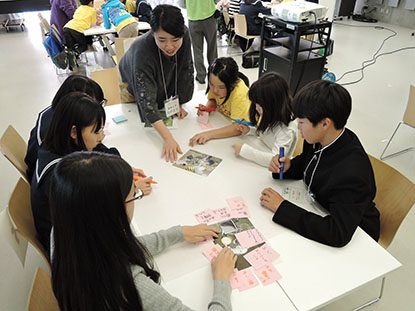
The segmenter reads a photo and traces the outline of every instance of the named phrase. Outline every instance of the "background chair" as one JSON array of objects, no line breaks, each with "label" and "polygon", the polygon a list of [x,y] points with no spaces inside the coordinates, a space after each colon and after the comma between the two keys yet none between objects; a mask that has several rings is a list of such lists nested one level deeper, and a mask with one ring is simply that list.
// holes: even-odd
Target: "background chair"
[{"label": "background chair", "polygon": [[242,14],[234,14],[234,21],[235,27],[234,25],[235,34],[247,40],[246,47],[245,51],[246,50],[248,49],[249,43],[250,40],[261,36],[248,35],[247,32],[247,27],[246,16]]},{"label": "background chair", "polygon": [[9,216],[14,228],[13,227],[14,232],[17,232],[31,244],[40,254],[49,268],[50,266],[49,257],[45,249],[38,239],[37,234],[34,223],[30,200],[30,185],[24,179],[20,178],[10,198],[8,208],[8,212]]},{"label": "background chair", "polygon": [[55,296],[52,289],[51,280],[50,276],[46,272],[40,268],[38,268],[35,275],[32,287],[30,292],[29,297],[27,308],[28,311],[59,311],[59,306]]},{"label": "background chair", "polygon": [[300,135],[302,134],[298,133],[299,135],[296,146],[293,153],[293,157],[295,157],[301,154],[303,150],[304,138]]},{"label": "background chair", "polygon": [[104,96],[108,101],[107,105],[121,104],[118,76],[118,67],[114,67],[110,68],[91,72],[91,78],[99,84],[103,90]]},{"label": "background chair", "polygon": [[404,112],[403,120],[399,122],[396,128],[388,142],[380,157],[381,160],[383,160],[400,154],[408,151],[415,150],[415,147],[413,146],[386,156],[384,156],[385,153],[397,131],[402,124],[404,124],[411,127],[415,130],[415,87],[412,85],[410,85],[409,96],[407,105],[405,113]]},{"label": "background chair", "polygon": [[0,149],[3,154],[17,169],[25,179],[28,182],[28,178],[26,172],[27,166],[24,160],[27,150],[27,144],[11,124],[8,127],[2,136],[0,140]]},{"label": "background chair", "polygon": [[128,38],[116,38],[114,39],[115,45],[115,54],[117,55],[113,56],[113,58],[115,63],[118,64],[121,59],[125,53],[130,47],[135,40],[136,39],[139,37],[137,36],[138,37]]},{"label": "background chair", "polygon": [[376,206],[380,212],[381,216],[381,228],[379,244],[386,248],[390,245],[403,220],[408,213],[415,202],[415,184],[389,165],[369,155],[370,160],[374,171],[377,190],[375,200]]}]

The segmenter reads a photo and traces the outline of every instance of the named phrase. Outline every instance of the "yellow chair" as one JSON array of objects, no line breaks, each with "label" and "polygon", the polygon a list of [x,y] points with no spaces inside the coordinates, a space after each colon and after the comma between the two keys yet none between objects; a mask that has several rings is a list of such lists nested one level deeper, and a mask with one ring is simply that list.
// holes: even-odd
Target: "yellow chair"
[{"label": "yellow chair", "polygon": [[379,244],[386,248],[390,245],[402,222],[415,202],[415,184],[389,165],[369,155],[370,160],[374,171],[377,190],[375,200],[376,206],[381,215],[380,221],[381,225]]},{"label": "yellow chair", "polygon": [[[37,234],[34,223],[30,200],[30,185],[24,180],[20,178],[10,198],[8,208],[8,213],[11,221],[13,225],[13,231],[17,232],[31,244],[40,254],[44,260],[46,264],[50,267],[49,257],[45,249],[38,239]],[[16,238],[19,242],[17,235],[16,234]]]},{"label": "yellow chair", "polygon": [[295,157],[301,154],[303,150],[304,138],[303,139],[300,133],[298,133],[299,135],[296,146],[293,153],[293,157]]},{"label": "yellow chair", "polygon": [[0,140],[0,149],[3,154],[17,169],[26,180],[27,182],[28,178],[26,172],[27,166],[24,160],[27,150],[27,144],[15,129],[12,125],[9,125]]},{"label": "yellow chair", "polygon": [[40,268],[38,268],[35,275],[32,287],[30,292],[29,297],[27,308],[28,311],[59,311],[59,306],[55,296],[52,289],[51,279],[49,275],[45,271]]},{"label": "yellow chair", "polygon": [[415,87],[412,85],[410,85],[409,96],[407,106],[402,121],[399,122],[396,128],[388,142],[380,157],[381,160],[383,160],[403,153],[408,151],[415,150],[415,147],[413,146],[405,149],[386,156],[384,156],[385,153],[397,131],[402,124],[404,124],[415,129]]},{"label": "yellow chair", "polygon": [[235,34],[246,39],[247,39],[246,49],[248,49],[249,40],[261,36],[248,35],[247,32],[247,27],[246,16],[242,14],[234,14],[234,24]]}]

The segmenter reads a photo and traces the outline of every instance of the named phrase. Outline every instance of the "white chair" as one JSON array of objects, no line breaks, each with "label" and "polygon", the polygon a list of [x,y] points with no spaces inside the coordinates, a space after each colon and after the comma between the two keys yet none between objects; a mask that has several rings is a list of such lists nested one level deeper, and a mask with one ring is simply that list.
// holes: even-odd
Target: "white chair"
[{"label": "white chair", "polygon": [[249,40],[254,39],[261,36],[253,35],[248,35],[247,32],[247,27],[246,16],[242,14],[234,14],[235,34],[247,40],[246,49],[247,50],[248,48]]},{"label": "white chair", "polygon": [[391,154],[386,156],[384,156],[385,153],[396,133],[401,125],[403,124],[415,129],[415,87],[412,85],[410,85],[409,96],[407,106],[402,121],[399,122],[396,128],[388,142],[380,157],[381,161],[382,160],[404,153],[413,150],[415,150],[415,147],[413,146]]}]

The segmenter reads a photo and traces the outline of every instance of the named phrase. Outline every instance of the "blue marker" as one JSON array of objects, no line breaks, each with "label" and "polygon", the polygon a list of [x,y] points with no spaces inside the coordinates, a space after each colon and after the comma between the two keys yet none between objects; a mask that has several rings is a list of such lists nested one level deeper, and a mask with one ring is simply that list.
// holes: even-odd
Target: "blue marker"
[{"label": "blue marker", "polygon": [[[283,179],[284,163],[279,160],[281,164],[279,179],[281,180]],[[279,158],[280,160],[283,156],[284,158],[284,147],[280,147],[279,152]]]},{"label": "blue marker", "polygon": [[254,125],[248,121],[239,119],[232,119],[232,121],[236,122],[236,123],[245,125],[253,127]]}]

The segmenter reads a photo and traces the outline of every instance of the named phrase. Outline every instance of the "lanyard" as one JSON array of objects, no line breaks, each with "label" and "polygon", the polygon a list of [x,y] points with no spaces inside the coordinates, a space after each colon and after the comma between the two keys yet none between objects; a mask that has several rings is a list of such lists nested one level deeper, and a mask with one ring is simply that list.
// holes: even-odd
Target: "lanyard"
[{"label": "lanyard", "polygon": [[346,129],[343,129],[339,136],[334,140],[331,143],[315,152],[315,153],[319,153],[318,159],[316,154],[312,157],[305,170],[304,171],[303,181],[305,185],[306,184],[305,179],[307,171],[312,162],[313,161],[317,159],[317,162],[312,172],[309,184],[307,188],[307,191],[310,196],[313,199],[311,200],[315,200],[315,196],[311,191],[311,186],[316,170],[321,158],[322,152],[334,143],[341,137],[345,130]]},{"label": "lanyard", "polygon": [[[163,81],[164,88],[165,92],[166,100],[168,99],[168,95],[167,91],[165,78],[162,61],[160,50],[158,47],[158,49],[159,57],[161,69]],[[175,55],[175,92],[174,96],[178,95],[177,94],[177,52]]]}]

